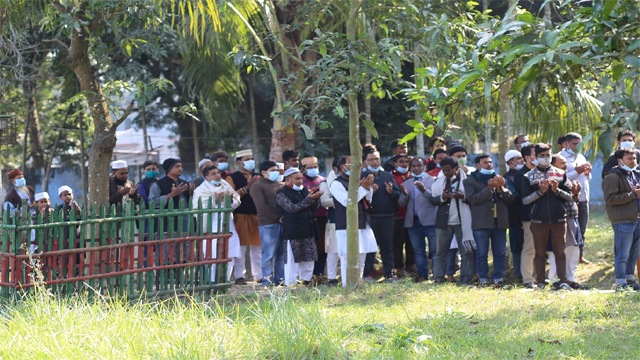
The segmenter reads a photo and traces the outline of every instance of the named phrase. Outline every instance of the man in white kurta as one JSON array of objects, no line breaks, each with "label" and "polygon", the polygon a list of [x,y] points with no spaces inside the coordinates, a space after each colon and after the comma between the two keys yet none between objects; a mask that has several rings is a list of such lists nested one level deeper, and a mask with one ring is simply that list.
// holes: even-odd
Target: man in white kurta
[{"label": "man in white kurta", "polygon": [[[209,166],[203,170],[204,182],[194,190],[192,206],[197,209],[200,201],[203,208],[208,208],[210,199],[213,207],[216,208],[224,206],[225,196],[232,196],[231,205],[233,209],[237,208],[240,204],[240,197],[234,189],[224,180],[222,180],[221,173],[215,166]],[[227,276],[227,281],[230,280],[232,269],[235,269],[235,276],[238,278],[243,276],[243,270],[233,266],[235,261],[241,256],[240,249],[240,241],[233,220],[233,215],[231,212],[229,220],[229,229],[231,236],[229,239],[228,254],[228,258],[232,260],[228,267]],[[224,224],[224,217],[219,220],[220,213],[213,213],[210,219],[207,214],[203,214],[203,228],[205,232],[217,233],[223,230],[226,224]],[[217,258],[217,239],[214,239],[212,246],[212,255],[207,254],[207,243],[203,241],[203,252],[206,257]],[[216,266],[213,266],[211,272],[211,281],[215,282],[216,277]],[[193,215],[197,218],[199,215]]]},{"label": "man in white kurta", "polygon": [[[341,269],[342,285],[346,287],[347,259],[347,235],[346,226],[340,226],[346,224],[346,210],[348,194],[347,186],[350,173],[351,163],[351,156],[343,156],[338,163],[338,168],[340,173],[336,179],[330,183],[329,188],[334,200],[334,204],[336,207],[336,235],[339,255],[341,260]],[[366,253],[377,252],[378,249],[374,234],[368,222],[365,221],[364,227],[359,229],[359,261],[361,276],[364,269],[364,264]],[[364,201],[371,202],[373,195],[373,175],[361,180],[361,185],[358,189],[358,200],[359,204]]]}]

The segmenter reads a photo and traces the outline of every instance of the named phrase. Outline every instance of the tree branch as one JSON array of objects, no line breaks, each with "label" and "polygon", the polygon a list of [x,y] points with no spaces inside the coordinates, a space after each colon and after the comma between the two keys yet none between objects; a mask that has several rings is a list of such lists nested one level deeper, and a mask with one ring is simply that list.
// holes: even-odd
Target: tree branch
[{"label": "tree branch", "polygon": [[58,38],[56,38],[51,40],[45,39],[41,40],[42,43],[57,43],[59,44],[67,50],[68,53],[70,51],[70,47],[61,40]]},{"label": "tree branch", "polygon": [[134,100],[132,100],[128,107],[125,110],[121,118],[117,120],[114,124],[114,127],[118,128],[117,127],[124,122],[129,115],[134,105]]}]

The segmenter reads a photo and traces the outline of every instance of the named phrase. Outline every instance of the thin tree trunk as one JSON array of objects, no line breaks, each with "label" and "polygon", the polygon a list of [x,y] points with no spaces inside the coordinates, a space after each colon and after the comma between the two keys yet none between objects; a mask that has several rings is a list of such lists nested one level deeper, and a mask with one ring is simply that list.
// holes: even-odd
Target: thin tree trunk
[{"label": "thin tree trunk", "polygon": [[[355,86],[350,86],[353,92],[347,95],[349,107],[349,138],[351,161],[351,165],[348,190],[347,208],[346,212],[347,220],[347,265],[347,284],[357,284],[360,280],[359,249],[358,202],[357,194],[360,183],[360,178],[362,163],[362,147],[360,141],[358,97]],[[360,7],[360,2],[355,0],[351,0],[349,13],[347,21],[347,37],[349,41],[355,41],[357,36],[357,19]],[[352,77],[356,77],[355,69],[351,69],[351,73]]]},{"label": "thin tree trunk", "polygon": [[[365,113],[368,120],[373,121],[372,119],[371,104],[370,92],[370,88],[368,84],[368,81],[365,80],[364,93],[364,101]],[[365,128],[365,143],[370,144],[372,141],[372,136],[368,129]]]},{"label": "thin tree trunk", "polygon": [[[418,157],[425,158],[424,134],[420,133],[416,138],[416,153]],[[423,119],[419,110],[415,110],[415,120],[420,123],[423,123]],[[416,69],[422,66],[419,57],[418,59],[417,55],[414,61],[414,66]],[[418,84],[418,76],[415,76],[416,87]]]},{"label": "thin tree trunk", "polygon": [[202,175],[199,170],[198,163],[200,160],[199,138],[198,133],[198,122],[197,120],[192,118],[192,127],[194,154],[194,164],[196,175]]},{"label": "thin tree trunk", "polygon": [[53,147],[51,149],[48,162],[45,171],[43,182],[43,191],[48,191],[48,188],[51,171],[53,161],[55,158],[57,151],[58,144],[63,134],[65,126],[69,116],[73,109],[73,105],[70,105],[63,121],[62,126],[55,139]]},{"label": "thin tree trunk", "polygon": [[146,106],[141,106],[140,108],[141,120],[141,126],[143,134],[143,142],[144,146],[145,160],[149,160],[149,154],[148,137],[147,133],[146,114]]},{"label": "thin tree trunk", "polygon": [[30,148],[29,155],[33,161],[33,168],[41,169],[45,166],[44,156],[37,106],[35,90],[36,92],[36,84],[34,80],[27,80],[22,83],[23,92],[27,98],[27,118],[26,123],[30,125],[26,128],[29,133],[29,139],[28,143]]},{"label": "thin tree trunk", "polygon": [[252,146],[254,157],[255,159],[259,159],[258,146],[258,135],[256,115],[255,104],[254,83],[255,85],[256,79],[255,73],[253,70],[250,74],[249,84],[248,88],[249,92],[249,108],[251,125],[253,142],[253,148]]},{"label": "thin tree trunk", "polygon": [[88,189],[87,174],[87,170],[85,166],[86,152],[84,135],[83,124],[83,119],[85,113],[81,112],[78,117],[79,121],[79,129],[80,151],[80,157],[81,155],[80,164],[81,178],[83,198],[83,206],[87,206],[88,202]]},{"label": "thin tree trunk", "polygon": [[26,172],[27,155],[28,141],[29,133],[29,129],[28,129],[30,125],[29,123],[30,117],[27,116],[26,120],[25,121],[24,136],[23,143],[22,155],[21,168],[23,172]]},{"label": "thin tree trunk", "polygon": [[[499,115],[498,138],[498,143],[499,163],[504,162],[504,156],[509,149],[510,145],[509,135],[512,124],[512,105],[511,98],[509,94],[512,85],[512,81],[510,80],[501,85],[499,93]],[[509,0],[509,8],[517,3],[517,0]]]}]

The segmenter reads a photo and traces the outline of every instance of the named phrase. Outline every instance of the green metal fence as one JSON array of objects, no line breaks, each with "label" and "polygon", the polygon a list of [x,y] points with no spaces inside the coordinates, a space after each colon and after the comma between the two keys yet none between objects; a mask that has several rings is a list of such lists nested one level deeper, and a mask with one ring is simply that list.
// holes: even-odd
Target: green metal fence
[{"label": "green metal fence", "polygon": [[157,209],[153,203],[138,206],[130,201],[121,206],[86,208],[79,211],[51,211],[32,213],[25,204],[20,212],[5,211],[2,216],[0,248],[0,296],[10,297],[31,291],[38,286],[45,286],[55,294],[66,295],[82,292],[131,297],[187,292],[201,292],[224,291],[229,285],[226,280],[228,256],[229,224],[233,210],[229,198],[215,207],[210,198],[208,203],[186,204],[182,200],[176,209],[167,209],[163,201]]}]

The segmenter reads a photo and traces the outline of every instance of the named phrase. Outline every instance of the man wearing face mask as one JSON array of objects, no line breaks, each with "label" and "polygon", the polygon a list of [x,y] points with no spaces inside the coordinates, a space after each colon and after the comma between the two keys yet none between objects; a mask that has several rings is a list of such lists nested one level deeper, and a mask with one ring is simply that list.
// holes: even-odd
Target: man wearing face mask
[{"label": "man wearing face mask", "polygon": [[[246,251],[249,250],[251,258],[251,267],[253,276],[256,282],[262,283],[262,272],[260,236],[258,228],[257,210],[250,192],[252,186],[262,177],[253,173],[255,166],[252,149],[238,151],[236,154],[236,162],[240,169],[230,175],[225,179],[241,198],[241,205],[234,212],[234,222],[240,238],[241,250],[240,262],[236,266],[242,267],[244,273]],[[242,278],[236,278],[236,284],[243,285],[247,284],[246,280],[243,276]]]},{"label": "man wearing face mask", "polygon": [[[378,151],[371,151],[367,152],[363,152],[363,161],[367,166],[367,171],[360,176],[364,179],[370,175],[374,176],[372,207],[370,211],[371,223],[371,227],[374,233],[379,247],[384,269],[385,277],[389,282],[397,282],[398,278],[393,273],[393,230],[395,213],[397,208],[397,200],[400,194],[400,190],[391,174],[383,170],[380,163],[380,155]],[[375,254],[368,254],[365,264],[364,277],[365,282],[375,282],[373,275],[375,258]]]},{"label": "man wearing face mask", "polygon": [[520,193],[516,190],[515,183],[515,179],[518,171],[524,168],[524,159],[519,150],[509,150],[505,155],[505,160],[508,170],[504,177],[506,179],[508,187],[512,190],[514,197],[513,201],[507,204],[509,229],[509,243],[511,252],[514,271],[518,283],[522,283],[521,260],[521,256],[524,240],[524,233],[522,227],[522,221],[521,217],[522,205]]},{"label": "man wearing face mask", "polygon": [[299,160],[299,152],[295,150],[287,150],[282,153],[282,156],[285,167],[285,170],[290,168],[292,167],[299,168],[300,161]]},{"label": "man wearing face mask", "polygon": [[565,240],[566,232],[566,214],[564,202],[572,200],[571,184],[568,180],[565,172],[551,165],[551,146],[542,143],[535,145],[535,152],[538,165],[525,175],[522,186],[523,190],[522,194],[523,204],[531,205],[531,222],[530,227],[534,238],[535,254],[534,264],[538,289],[545,288],[545,261],[548,243],[551,243],[556,262],[557,277],[561,280],[553,284],[555,289],[562,289],[571,290],[573,282],[568,280],[566,274]]},{"label": "man wearing face mask", "polygon": [[251,196],[256,207],[262,254],[262,286],[280,285],[284,280],[284,265],[285,247],[282,232],[281,216],[275,200],[277,191],[285,184],[279,181],[280,173],[277,164],[271,161],[265,161],[260,166],[262,178],[255,183],[251,189]]},{"label": "man wearing face mask", "polygon": [[521,151],[522,147],[526,146],[531,144],[531,143],[528,136],[526,135],[519,135],[514,139],[514,143],[516,148],[516,150]]},{"label": "man wearing face mask", "polygon": [[315,215],[315,211],[318,206],[318,201],[323,193],[317,187],[309,189],[303,186],[303,177],[299,169],[292,167],[285,171],[285,185],[277,192],[276,203],[282,216],[283,234],[286,243],[285,270],[285,285],[292,285],[296,283],[296,278],[302,280],[305,286],[310,286],[313,273],[314,263],[317,259],[317,238],[324,235],[319,232]]},{"label": "man wearing face mask", "polygon": [[[429,161],[429,165],[433,164],[434,168],[426,172],[431,176],[436,178],[439,174],[441,170],[440,163],[443,159],[447,157],[447,151],[444,149],[436,149],[434,152],[431,163]],[[426,167],[429,168],[429,166]]]},{"label": "man wearing face mask", "polygon": [[[415,252],[415,257],[417,268],[417,276],[414,282],[426,282],[429,278],[429,260],[432,260],[436,253],[436,230],[435,226],[437,207],[430,203],[431,191],[435,178],[425,174],[425,163],[424,159],[418,157],[411,160],[411,178],[405,180],[401,189],[402,193],[399,200],[399,205],[405,207],[407,212],[402,226],[408,231],[409,237]],[[428,256],[426,250],[427,244],[425,241],[425,236],[428,240]]]},{"label": "man wearing face mask", "polygon": [[[407,230],[404,226],[406,212],[407,210],[406,205],[399,205],[394,220],[393,243],[394,271],[398,277],[404,277],[406,267],[407,271],[414,272],[416,267],[415,258],[411,243],[409,239]],[[411,177],[409,156],[405,155],[396,155],[394,164],[392,174],[396,183],[402,192],[403,182],[407,179]],[[406,250],[406,264],[404,261],[404,256]]]},{"label": "man wearing face mask", "polygon": [[454,235],[461,253],[461,267],[460,284],[471,285],[474,271],[474,253],[476,245],[473,235],[471,212],[469,206],[465,201],[465,190],[464,181],[468,176],[459,168],[457,159],[451,157],[441,160],[442,175],[438,177],[432,186],[432,193],[429,201],[438,208],[436,215],[436,253],[433,263],[435,283],[440,284],[444,282],[447,258]]},{"label": "man wearing face mask", "polygon": [[[201,170],[205,180],[194,190],[192,206],[195,210],[201,202],[203,208],[208,208],[210,200],[213,207],[216,208],[222,203],[223,205],[226,197],[231,197],[231,207],[235,209],[240,205],[240,197],[228,183],[221,178],[221,173],[213,164]],[[233,220],[233,214],[230,215],[229,232],[231,236],[228,241],[228,246],[227,257],[233,260],[228,267],[226,277],[228,282],[233,271],[237,279],[244,276],[243,267],[240,268],[234,265],[240,261],[240,241]],[[218,225],[225,228],[224,219],[220,220],[218,212],[211,214],[202,214],[202,226],[204,231],[210,228],[212,233],[219,233]],[[206,241],[202,241],[202,254],[207,257],[217,258],[217,241],[213,241],[211,247]],[[211,281],[216,282],[216,267],[214,264],[211,268]],[[194,214],[196,220],[200,215]],[[206,252],[211,248],[211,254]]]},{"label": "man wearing face mask", "polygon": [[26,180],[23,174],[19,169],[9,171],[8,176],[9,180],[13,186],[8,192],[5,197],[3,206],[3,210],[9,210],[10,213],[17,209],[21,209],[23,201],[27,201],[27,205],[32,209],[37,208],[34,200],[35,190],[33,187],[27,185]]},{"label": "man wearing face mask", "polygon": [[229,165],[228,161],[229,157],[227,153],[223,151],[217,151],[211,154],[210,159],[215,167],[216,166],[221,173],[222,179],[227,179],[225,178],[232,173],[229,170]]},{"label": "man wearing face mask", "polygon": [[[577,153],[577,149],[582,140],[582,136],[574,132],[570,132],[563,137],[563,150],[559,153],[567,160],[567,168],[566,173],[567,177],[571,182],[576,181],[580,182],[581,188],[579,195],[579,200],[577,204],[578,208],[578,217],[580,226],[580,230],[584,240],[586,240],[585,236],[589,217],[590,180],[592,179],[591,171],[592,167],[591,165],[582,154]],[[584,244],[580,248],[580,263],[588,263],[584,258]]]},{"label": "man wearing face mask", "polygon": [[[327,262],[326,241],[325,233],[328,214],[328,210],[324,207],[319,205],[315,212],[319,232],[322,236],[317,237],[317,246],[318,258],[314,265],[313,278],[315,284],[321,284]],[[307,157],[300,160],[301,170],[303,177],[303,186],[308,190],[319,189],[322,182],[327,180],[319,174],[319,167],[317,157]]]},{"label": "man wearing face mask", "polygon": [[215,166],[211,160],[206,158],[205,158],[199,161],[198,165],[200,176],[195,178],[194,183],[196,188],[202,184],[205,180],[204,171],[204,169],[210,166]]},{"label": "man wearing face mask", "polygon": [[635,281],[634,271],[640,252],[640,174],[637,170],[638,165],[634,147],[620,148],[614,154],[618,162],[618,166],[613,167],[603,180],[602,184],[607,214],[611,222],[614,233],[614,270],[616,282],[616,291],[623,291],[627,290],[640,291],[640,286]]},{"label": "man wearing face mask", "polygon": [[[637,159],[640,159],[640,150],[635,149],[636,139],[636,134],[627,128],[626,130],[620,131],[617,136],[617,145],[616,149],[627,148],[633,148],[636,154]],[[610,171],[613,167],[618,165],[618,162],[615,156],[615,153],[612,153],[606,163],[604,164],[601,176],[604,180],[604,178]]]},{"label": "man wearing face mask", "polygon": [[[522,203],[521,208],[520,216],[523,233],[523,242],[521,254],[521,264],[520,268],[524,287],[532,289],[535,281],[534,274],[534,268],[535,248],[533,236],[530,229],[531,219],[531,207]],[[521,148],[521,154],[525,162],[523,167],[517,172],[514,178],[515,189],[519,195],[519,199],[514,200],[521,204],[522,200],[524,176],[537,165],[537,160],[533,151],[534,145],[530,144]]]},{"label": "man wearing face mask", "polygon": [[490,243],[493,260],[494,271],[492,277],[494,286],[501,289],[504,285],[503,279],[506,268],[505,260],[506,244],[506,230],[508,226],[508,212],[507,205],[513,201],[513,194],[507,186],[506,180],[501,176],[496,174],[491,157],[487,154],[476,156],[475,162],[477,170],[463,181],[466,192],[466,198],[469,203],[472,217],[472,228],[477,247],[476,260],[476,269],[479,276],[480,286],[489,286],[489,274],[488,255]]},{"label": "man wearing face mask", "polygon": [[467,152],[465,148],[461,144],[457,143],[452,143],[449,149],[449,156],[456,160],[458,164],[460,170],[464,172],[468,175],[472,173],[472,172],[476,170],[474,167],[468,166],[466,165],[467,161]]},{"label": "man wearing face mask", "polygon": [[[351,156],[341,156],[337,163],[338,175],[336,178],[329,186],[335,208],[335,222],[337,246],[341,264],[341,271],[342,285],[346,287],[347,275],[347,216],[346,212],[348,193],[348,187],[351,165]],[[375,254],[378,250],[375,237],[370,225],[369,210],[373,195],[373,188],[374,176],[371,174],[360,181],[360,185],[358,189],[358,222],[359,264],[362,276],[364,270],[366,254],[371,253]]]},{"label": "man wearing face mask", "polygon": [[148,208],[149,202],[149,196],[151,187],[158,179],[159,172],[158,169],[158,163],[153,160],[148,160],[143,163],[144,178],[138,183],[138,193],[147,206]]}]

